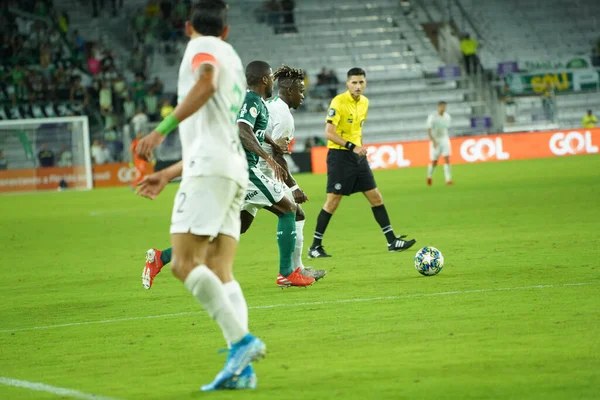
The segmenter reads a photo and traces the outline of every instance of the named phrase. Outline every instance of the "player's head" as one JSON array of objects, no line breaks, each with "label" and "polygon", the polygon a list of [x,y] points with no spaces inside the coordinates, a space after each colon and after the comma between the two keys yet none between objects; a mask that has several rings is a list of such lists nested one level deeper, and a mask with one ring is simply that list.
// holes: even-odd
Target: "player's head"
[{"label": "player's head", "polygon": [[366,76],[366,72],[361,68],[356,68],[356,67],[349,70],[347,74],[347,78],[346,85],[352,96],[357,97],[364,93],[364,91],[367,85]]},{"label": "player's head", "polygon": [[448,104],[444,101],[439,101],[438,104],[437,109],[438,107],[438,112],[441,116],[446,110],[446,106]]},{"label": "player's head", "polygon": [[279,94],[286,102],[290,108],[297,109],[302,103],[304,99],[304,92],[305,88],[304,79],[304,72],[299,69],[292,68],[283,64],[281,67],[277,69],[273,75],[273,77],[277,82],[279,89]]},{"label": "player's head", "polygon": [[254,61],[249,63],[246,67],[245,73],[248,87],[256,91],[260,94],[264,94],[265,98],[269,98],[272,96],[274,83],[272,70],[270,65],[264,61]]},{"label": "player's head", "polygon": [[587,110],[587,114],[588,116],[592,116],[592,110]]},{"label": "player's head", "polygon": [[186,35],[189,37],[196,35],[221,37],[223,40],[227,38],[229,31],[229,27],[226,23],[227,17],[227,4],[222,0],[199,0],[192,8],[190,20],[186,22]]}]

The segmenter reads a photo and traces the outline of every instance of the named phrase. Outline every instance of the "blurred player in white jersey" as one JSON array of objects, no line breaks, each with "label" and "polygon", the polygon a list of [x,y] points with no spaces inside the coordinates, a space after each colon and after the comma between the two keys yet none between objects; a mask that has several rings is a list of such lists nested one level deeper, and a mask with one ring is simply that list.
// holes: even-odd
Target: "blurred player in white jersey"
[{"label": "blurred player in white jersey", "polygon": [[[278,86],[278,95],[267,103],[269,114],[267,132],[281,149],[288,149],[290,143],[294,137],[295,131],[294,119],[290,109],[298,109],[304,100],[304,71],[283,65],[273,74]],[[283,167],[287,174],[285,181],[286,187],[286,196],[297,204],[296,217],[296,242],[293,257],[293,270],[300,268],[300,273],[318,280],[325,276],[326,270],[316,270],[310,267],[305,267],[302,262],[303,242],[303,229],[305,222],[305,214],[300,205],[308,200],[307,196],[299,187],[290,172],[285,158],[281,155],[274,155],[270,144],[263,143],[262,147],[269,154],[274,156],[275,160]],[[272,179],[275,179],[274,172],[262,158],[259,162],[259,167],[263,173]]]},{"label": "blurred player in white jersey", "polygon": [[178,126],[182,145],[182,161],[143,180],[137,193],[145,197],[155,198],[172,178],[182,175],[182,180],[174,202],[171,225],[173,256],[172,271],[221,328],[230,350],[224,368],[211,383],[202,387],[202,391],[249,388],[256,388],[256,378],[250,363],[266,354],[266,345],[248,332],[248,310],[240,285],[234,280],[232,269],[241,229],[240,211],[248,183],[248,166],[239,137],[236,120],[246,88],[246,81],[242,62],[233,48],[225,42],[229,29],[226,23],[227,5],[221,0],[202,0],[193,7],[191,20],[186,23],[186,33],[190,38],[179,70],[178,91],[179,104],[171,115],[165,118],[153,132],[141,140],[137,149],[138,154],[148,160],[153,148],[159,145],[167,134]]},{"label": "blurred player in white jersey", "polygon": [[427,131],[430,141],[430,157],[431,163],[428,168],[427,177],[427,184],[432,186],[432,177],[439,158],[440,156],[444,157],[444,174],[447,185],[452,185],[450,161],[451,148],[448,130],[451,124],[451,117],[446,111],[446,102],[440,101],[437,107],[437,111],[429,115],[426,123]]}]

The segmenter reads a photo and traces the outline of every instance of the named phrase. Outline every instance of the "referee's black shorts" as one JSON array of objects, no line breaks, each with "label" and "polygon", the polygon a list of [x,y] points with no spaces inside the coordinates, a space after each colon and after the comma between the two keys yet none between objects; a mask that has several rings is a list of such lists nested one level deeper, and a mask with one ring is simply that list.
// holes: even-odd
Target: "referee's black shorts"
[{"label": "referee's black shorts", "polygon": [[327,193],[349,195],[359,192],[365,192],[376,188],[376,183],[373,174],[366,157],[360,157],[353,152],[347,150],[329,149],[327,156]]}]

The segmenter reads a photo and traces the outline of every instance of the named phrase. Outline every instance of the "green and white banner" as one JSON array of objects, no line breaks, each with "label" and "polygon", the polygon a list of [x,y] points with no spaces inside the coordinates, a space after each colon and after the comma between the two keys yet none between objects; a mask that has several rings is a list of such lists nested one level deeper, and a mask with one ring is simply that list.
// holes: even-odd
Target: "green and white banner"
[{"label": "green and white banner", "polygon": [[584,69],[588,69],[593,67],[590,57],[586,55],[580,56],[564,56],[557,58],[548,59],[540,58],[519,58],[518,63],[519,71],[532,72],[538,71],[559,70]]},{"label": "green and white banner", "polygon": [[600,82],[600,72],[594,69],[587,69],[583,70],[575,70],[556,72],[548,72],[517,74],[513,74],[506,76],[506,81],[512,94],[541,94],[545,92],[549,84],[551,84],[555,92],[569,92],[591,90],[598,90]]}]

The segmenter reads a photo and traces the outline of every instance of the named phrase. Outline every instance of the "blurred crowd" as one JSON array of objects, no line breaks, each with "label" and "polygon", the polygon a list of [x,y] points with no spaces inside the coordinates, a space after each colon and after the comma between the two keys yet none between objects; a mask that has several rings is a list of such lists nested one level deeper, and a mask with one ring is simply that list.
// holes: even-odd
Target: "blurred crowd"
[{"label": "blurred crowd", "polygon": [[270,26],[271,26],[275,34],[288,33],[293,33],[298,32],[295,22],[295,16],[294,12],[296,4],[294,0],[266,0],[263,4],[263,8],[256,11],[256,17],[259,23],[265,23]]}]

